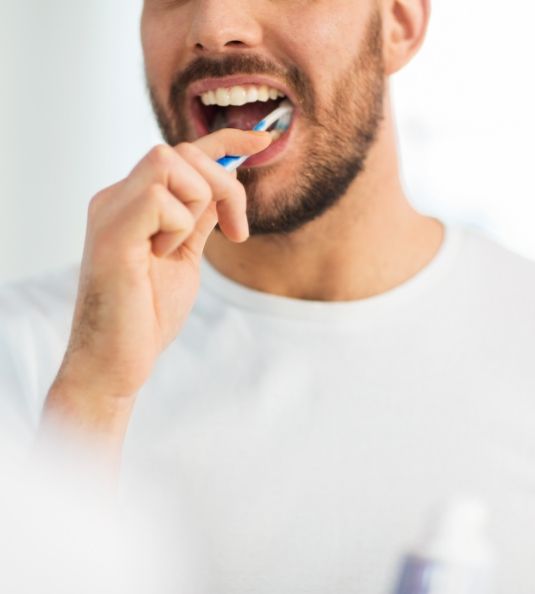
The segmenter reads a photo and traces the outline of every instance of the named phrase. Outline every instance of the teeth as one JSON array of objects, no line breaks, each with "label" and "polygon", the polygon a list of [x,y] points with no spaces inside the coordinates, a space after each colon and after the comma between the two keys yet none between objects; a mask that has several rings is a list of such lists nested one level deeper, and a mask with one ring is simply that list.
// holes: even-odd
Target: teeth
[{"label": "teeth", "polygon": [[247,101],[247,92],[245,88],[240,86],[232,88],[230,92],[230,105],[239,106],[244,105]]},{"label": "teeth", "polygon": [[258,100],[265,102],[269,100],[269,90],[267,86],[262,86],[259,88],[258,95]]},{"label": "teeth", "polygon": [[[228,106],[230,103],[230,93],[225,89],[217,89],[215,93],[215,99],[213,104],[216,104],[220,106]],[[203,98],[204,100],[204,95]]]},{"label": "teeth", "polygon": [[285,97],[284,93],[276,89],[263,85],[258,86],[236,86],[229,88],[219,88],[214,91],[209,91],[201,95],[201,100],[203,104],[208,106],[213,105],[217,105],[223,107],[230,105],[240,106],[249,103],[260,101],[265,102],[269,100],[275,100],[280,97]]},{"label": "teeth", "polygon": [[249,103],[256,102],[258,99],[258,88],[256,87],[249,87],[248,91],[247,92],[247,102],[251,102]]},{"label": "teeth", "polygon": [[283,133],[282,131],[278,130],[275,129],[275,130],[268,131],[274,141],[278,140]]}]

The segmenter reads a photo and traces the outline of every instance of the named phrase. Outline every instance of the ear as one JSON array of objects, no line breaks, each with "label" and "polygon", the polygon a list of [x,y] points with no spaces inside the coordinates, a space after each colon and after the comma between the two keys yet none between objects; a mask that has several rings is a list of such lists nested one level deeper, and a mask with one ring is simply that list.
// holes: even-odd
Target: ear
[{"label": "ear", "polygon": [[390,75],[399,70],[408,63],[418,50],[423,42],[430,18],[430,0],[383,0],[383,29],[385,74]]}]

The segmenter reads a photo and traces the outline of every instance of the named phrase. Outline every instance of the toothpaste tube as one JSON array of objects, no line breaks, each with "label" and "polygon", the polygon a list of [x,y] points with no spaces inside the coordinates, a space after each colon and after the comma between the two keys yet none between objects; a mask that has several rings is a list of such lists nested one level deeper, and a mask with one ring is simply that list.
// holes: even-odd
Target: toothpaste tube
[{"label": "toothpaste tube", "polygon": [[487,509],[481,502],[471,499],[464,499],[453,502],[439,518],[434,527],[429,538],[412,553],[406,556],[393,594],[492,594],[492,554],[485,537],[485,527],[487,520]]}]

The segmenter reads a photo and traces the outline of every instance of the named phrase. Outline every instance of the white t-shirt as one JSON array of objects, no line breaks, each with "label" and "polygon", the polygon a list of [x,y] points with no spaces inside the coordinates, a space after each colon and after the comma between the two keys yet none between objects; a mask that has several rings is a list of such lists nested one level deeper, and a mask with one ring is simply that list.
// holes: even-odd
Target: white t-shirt
[{"label": "white t-shirt", "polygon": [[[432,509],[446,499],[464,493],[483,498],[491,508],[489,539],[496,553],[497,594],[534,594],[535,585],[535,263],[514,254],[475,231],[447,225],[445,241],[432,263],[404,284],[378,296],[351,302],[316,302],[279,297],[252,290],[227,279],[203,261],[200,295],[182,332],[159,358],[154,373],[140,392],[125,444],[123,472],[142,469],[153,485],[160,485],[189,521],[185,536],[199,552],[199,573],[203,594],[388,594],[404,554],[420,541]],[[14,430],[20,451],[32,440],[43,401],[65,351],[77,286],[77,266],[63,272],[4,286],[0,291],[0,409],[3,424]],[[169,521],[172,525],[173,504],[168,507]]]}]

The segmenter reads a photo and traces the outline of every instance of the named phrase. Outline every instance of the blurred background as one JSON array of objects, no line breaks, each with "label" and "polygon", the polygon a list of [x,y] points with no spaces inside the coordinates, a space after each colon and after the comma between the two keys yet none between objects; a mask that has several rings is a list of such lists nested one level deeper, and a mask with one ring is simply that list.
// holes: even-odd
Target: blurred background
[{"label": "blurred background", "polygon": [[[96,192],[126,176],[140,158],[160,139],[145,91],[139,33],[140,0],[93,0],[84,3],[71,0],[0,0],[0,43],[3,87],[0,96],[0,282],[13,280],[66,266],[81,259],[87,203]],[[450,222],[460,222],[483,230],[509,248],[535,260],[535,183],[531,175],[532,140],[535,135],[535,89],[532,62],[535,46],[531,30],[535,8],[524,0],[510,0],[506,5],[496,0],[432,0],[432,18],[426,41],[416,58],[391,80],[405,184],[409,197],[417,209]]]}]

